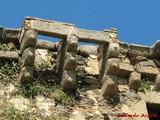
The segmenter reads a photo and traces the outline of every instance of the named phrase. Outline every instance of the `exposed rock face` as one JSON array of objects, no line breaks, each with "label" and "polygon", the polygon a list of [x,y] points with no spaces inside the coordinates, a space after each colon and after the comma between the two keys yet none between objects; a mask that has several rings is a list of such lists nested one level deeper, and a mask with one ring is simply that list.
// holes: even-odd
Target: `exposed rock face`
[{"label": "exposed rock face", "polygon": [[15,108],[21,111],[27,111],[29,107],[30,102],[29,101],[28,99],[21,97],[13,97],[15,98],[11,98],[9,101]]},{"label": "exposed rock face", "polygon": [[132,72],[129,77],[129,81],[128,86],[129,84],[130,89],[132,89],[136,91],[137,91],[140,86],[141,82],[141,74],[136,72]]},{"label": "exposed rock face", "polygon": [[49,98],[45,98],[42,96],[37,96],[35,100],[36,100],[36,105],[38,108],[40,112],[43,116],[50,116],[53,111],[50,110],[53,110],[55,105],[55,101],[54,100]]}]

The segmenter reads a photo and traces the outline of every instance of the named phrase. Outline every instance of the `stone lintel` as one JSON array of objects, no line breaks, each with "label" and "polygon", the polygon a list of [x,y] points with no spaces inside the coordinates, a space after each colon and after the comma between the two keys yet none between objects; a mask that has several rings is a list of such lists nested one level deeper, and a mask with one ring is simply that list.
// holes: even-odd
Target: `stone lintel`
[{"label": "stone lintel", "polygon": [[60,38],[65,38],[65,37],[73,32],[75,25],[70,24],[61,22],[53,21],[44,20],[40,19],[32,18],[34,19],[25,19],[30,25],[30,29],[33,29],[37,31],[38,33],[39,34],[53,37]]},{"label": "stone lintel", "polygon": [[132,57],[139,56],[147,57],[151,56],[151,48],[149,46],[145,46],[133,44],[130,44],[129,47],[129,57]]},{"label": "stone lintel", "polygon": [[88,30],[83,29],[75,28],[74,34],[78,37],[79,41],[83,42],[87,42],[99,44],[104,44],[102,43],[106,44],[105,43],[107,44],[111,42],[112,42],[112,40],[109,36],[109,33],[105,33],[100,31]]},{"label": "stone lintel", "polygon": [[4,28],[4,43],[10,43],[8,42],[18,43],[18,37],[20,30],[20,29]]},{"label": "stone lintel", "polygon": [[[25,19],[25,23],[28,23],[28,25],[30,28],[35,30],[40,34],[53,37],[60,38],[64,38],[68,36],[69,35],[73,34],[78,37],[79,41],[86,42],[95,43],[97,44],[108,43],[112,42],[111,38],[109,36],[109,32],[104,32],[91,30],[87,30],[76,28],[75,29],[75,25],[67,23],[54,21],[49,20],[45,20],[37,18],[26,17]],[[23,32],[23,31],[24,30],[20,31]]]}]

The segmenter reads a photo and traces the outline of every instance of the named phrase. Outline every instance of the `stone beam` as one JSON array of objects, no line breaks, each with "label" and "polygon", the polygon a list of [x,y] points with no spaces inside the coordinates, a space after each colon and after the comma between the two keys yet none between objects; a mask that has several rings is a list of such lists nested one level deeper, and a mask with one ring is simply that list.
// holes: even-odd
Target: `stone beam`
[{"label": "stone beam", "polygon": [[75,36],[77,36],[79,40],[79,41],[83,42],[87,42],[99,44],[103,44],[112,42],[112,40],[109,36],[109,33],[105,32],[91,30],[87,30],[83,29],[75,28],[74,32]]},{"label": "stone beam", "polygon": [[109,32],[104,32],[91,30],[87,30],[76,28],[75,29],[75,25],[67,23],[54,21],[45,20],[37,18],[34,18],[26,17],[24,21],[24,25],[22,31],[20,32],[23,32],[23,29],[33,29],[38,32],[38,34],[54,37],[59,38],[65,38],[69,35],[75,35],[78,39],[79,41],[86,42],[94,43],[99,44],[109,43],[113,41],[112,40],[109,35]]},{"label": "stone beam", "polygon": [[48,36],[50,36],[58,38],[63,38],[67,36],[67,35],[72,33],[74,29],[75,25],[61,22],[53,21],[45,20],[37,18],[32,18],[28,17],[26,18],[25,19],[25,23],[27,23],[31,30],[32,29],[33,29],[37,31],[39,35],[40,34]]},{"label": "stone beam", "polygon": [[151,48],[149,46],[145,46],[133,44],[130,44],[129,47],[129,57],[133,57],[140,56],[147,57],[151,56]]}]

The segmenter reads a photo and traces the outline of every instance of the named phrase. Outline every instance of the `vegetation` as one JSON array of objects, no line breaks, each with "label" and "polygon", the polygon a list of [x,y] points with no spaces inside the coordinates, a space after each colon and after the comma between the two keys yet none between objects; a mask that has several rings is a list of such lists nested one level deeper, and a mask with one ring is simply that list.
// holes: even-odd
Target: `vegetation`
[{"label": "vegetation", "polygon": [[144,78],[144,80],[143,78],[139,89],[137,90],[144,93],[147,91],[150,91],[151,89],[151,82],[147,79],[149,78]]},{"label": "vegetation", "polygon": [[81,68],[77,70],[76,75],[78,84],[78,88],[82,88],[82,85],[86,84],[84,80],[86,78],[87,74],[85,70],[83,69],[85,68]]},{"label": "vegetation", "polygon": [[[44,63],[42,66],[39,66],[39,69],[35,69],[34,72],[34,78],[24,84],[17,85],[16,82],[19,72],[19,66],[17,62],[9,61],[5,61],[1,60],[0,63],[0,82],[5,85],[7,85],[9,83],[13,83],[16,87],[15,91],[11,94],[13,95],[11,96],[20,95],[33,101],[34,104],[34,98],[39,95],[42,95],[46,97],[52,98],[59,104],[72,106],[76,104],[76,100],[78,100],[80,95],[80,90],[79,88],[72,92],[68,93],[64,92],[60,84],[60,79],[57,77],[55,72],[49,68],[47,64]],[[55,119],[55,111],[51,117],[46,117],[42,116],[39,112],[35,113],[27,111],[20,111],[16,109],[12,105],[8,103],[7,96],[3,101],[3,103],[0,103],[0,118],[3,120],[33,120],[37,118],[44,120],[56,120],[60,119],[66,120],[67,118],[68,117],[64,117],[60,112],[59,114],[58,111]],[[84,76],[81,74],[80,76],[83,78]]]},{"label": "vegetation", "polygon": [[11,61],[6,61],[0,60],[0,81],[5,84],[9,83],[10,82],[15,82],[13,81],[17,78],[19,71],[19,66],[17,62]]},{"label": "vegetation", "polygon": [[15,94],[17,94],[21,95],[25,97],[34,99],[36,96],[41,95],[45,96],[46,97],[54,98],[57,102],[62,104],[65,105],[69,105],[71,106],[75,104],[77,99],[79,98],[80,94],[80,90],[78,87],[75,91],[67,93],[63,91],[63,90],[60,84],[60,80],[56,75],[56,73],[52,70],[45,70],[39,71],[35,70],[34,73],[34,79],[27,82],[27,83],[19,85],[18,87],[18,91],[15,92]]},{"label": "vegetation", "polygon": [[6,44],[2,44],[1,46],[0,44],[0,50],[4,51],[8,51],[9,49]]}]

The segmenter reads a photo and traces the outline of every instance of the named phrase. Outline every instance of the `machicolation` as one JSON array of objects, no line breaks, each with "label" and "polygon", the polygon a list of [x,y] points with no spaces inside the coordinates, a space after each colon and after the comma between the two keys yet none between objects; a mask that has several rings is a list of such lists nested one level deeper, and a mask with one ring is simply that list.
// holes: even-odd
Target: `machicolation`
[{"label": "machicolation", "polygon": [[[6,43],[10,47],[11,51],[0,51],[0,59],[10,59],[17,60],[20,64],[21,71],[17,80],[21,83],[31,79],[33,74],[33,67],[35,63],[36,49],[45,49],[50,50],[52,54],[52,58],[55,64],[54,68],[57,74],[61,79],[61,85],[65,91],[70,91],[75,89],[77,81],[76,80],[76,72],[77,66],[83,64],[80,60],[80,55],[86,57],[90,57],[99,62],[98,72],[94,73],[96,82],[100,85],[102,92],[103,97],[116,95],[118,91],[118,84],[125,84],[129,85],[130,89],[137,91],[138,90],[143,79],[147,79],[153,83],[156,90],[159,91],[160,89],[160,41],[158,41],[152,46],[144,46],[133,44],[124,43],[119,41],[117,35],[117,31],[113,28],[109,30],[100,31],[96,31],[81,29],[77,28],[75,25],[61,22],[45,20],[37,18],[25,17],[24,21],[21,29],[12,29],[0,27],[0,39],[1,43]],[[42,40],[37,39],[37,35],[42,35],[56,38],[60,39],[58,43]],[[78,45],[78,42],[94,43],[98,45],[98,47],[96,46]]]},{"label": "machicolation", "polygon": [[[0,27],[0,35],[1,43],[7,43],[13,50],[15,46],[15,50],[11,51],[0,51],[0,58],[18,60],[20,64],[21,70],[18,80],[20,82],[31,78],[33,73],[33,67],[35,60],[36,49],[38,48],[51,50],[56,52],[56,69],[57,73],[61,78],[62,85],[65,90],[71,90],[75,88],[76,82],[76,70],[78,61],[76,55],[81,54],[87,57],[90,53],[87,54],[87,45],[78,46],[78,41],[82,42],[91,43],[96,43],[98,46],[96,52],[95,50],[96,46],[92,46],[89,48],[93,50],[93,54],[97,54],[97,58],[99,62],[99,70],[98,81],[102,87],[104,96],[110,95],[114,95],[118,91],[117,84],[123,83],[128,84],[130,88],[137,91],[143,78],[147,78],[155,84],[156,90],[160,90],[160,74],[159,70],[160,64],[160,57],[159,59],[160,51],[160,41],[158,41],[152,46],[144,46],[133,44],[129,44],[118,41],[116,29],[105,30],[101,32],[81,29],[75,27],[75,25],[71,24],[54,21],[45,20],[36,18],[26,17],[24,21],[21,29],[12,29]],[[57,43],[41,40],[37,40],[37,34],[58,38],[60,39],[59,44]]]}]

